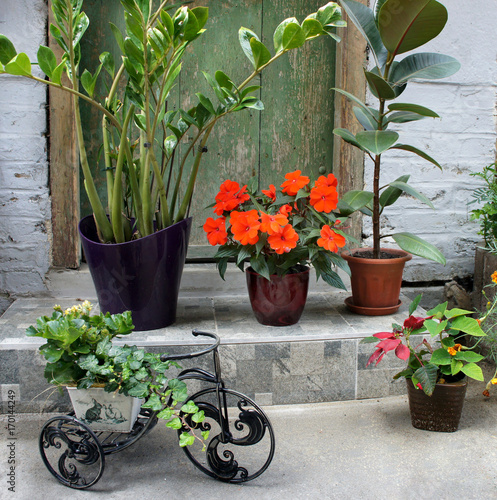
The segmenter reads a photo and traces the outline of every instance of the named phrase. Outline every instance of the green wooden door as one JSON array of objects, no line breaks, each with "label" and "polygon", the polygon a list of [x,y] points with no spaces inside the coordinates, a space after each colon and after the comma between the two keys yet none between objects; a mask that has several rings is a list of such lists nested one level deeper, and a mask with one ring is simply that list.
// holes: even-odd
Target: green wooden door
[{"label": "green wooden door", "polygon": [[[334,86],[335,63],[335,44],[330,37],[321,37],[282,57],[262,73],[260,80],[253,83],[262,85],[260,97],[266,108],[262,111],[248,110],[230,115],[218,123],[209,140],[208,151],[203,157],[191,213],[194,217],[189,257],[213,254],[202,229],[205,219],[212,215],[212,209],[204,208],[211,204],[221,182],[227,178],[243,183],[256,174],[263,189],[270,183],[278,185],[282,182],[284,173],[300,168],[306,175],[317,175],[332,171],[333,94],[329,89]],[[295,17],[301,22],[305,16],[317,10],[324,2],[320,0],[195,0],[189,6],[209,6],[209,20],[201,40],[195,42],[184,59],[182,74],[170,100],[187,108],[196,102],[196,91],[211,96],[210,88],[202,75],[202,70],[214,74],[216,70],[222,70],[239,84],[251,73],[251,67],[238,42],[238,28],[244,26],[259,34],[266,45],[271,48],[274,29],[284,18]],[[113,43],[107,24],[110,20],[116,24],[122,19],[119,1],[85,0],[84,8],[93,22],[85,43],[92,46],[93,61],[83,60],[82,67],[94,68],[97,54],[112,47]],[[92,156],[94,165],[98,157],[100,116],[91,117],[87,133],[93,140]],[[82,192],[82,213],[89,213],[86,196]],[[105,193],[105,174],[101,170],[99,188]]]}]

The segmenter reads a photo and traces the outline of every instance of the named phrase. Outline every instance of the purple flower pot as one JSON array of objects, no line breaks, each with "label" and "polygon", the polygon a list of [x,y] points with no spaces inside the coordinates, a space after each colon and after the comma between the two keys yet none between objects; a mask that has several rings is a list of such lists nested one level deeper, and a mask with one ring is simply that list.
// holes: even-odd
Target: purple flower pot
[{"label": "purple flower pot", "polygon": [[79,224],[79,231],[84,251],[97,294],[101,312],[120,313],[127,310],[131,310],[135,330],[140,331],[162,328],[175,322],[179,288],[187,250],[191,226],[191,217],[143,238],[119,244],[103,244],[99,242],[93,215],[82,218]]},{"label": "purple flower pot", "polygon": [[282,277],[275,275],[271,275],[271,280],[268,280],[257,273],[250,267],[245,270],[249,296],[253,312],[258,322],[264,325],[273,326],[287,326],[295,324],[298,322],[304,309],[307,296],[309,280],[309,268],[302,267],[303,271],[285,275]]}]

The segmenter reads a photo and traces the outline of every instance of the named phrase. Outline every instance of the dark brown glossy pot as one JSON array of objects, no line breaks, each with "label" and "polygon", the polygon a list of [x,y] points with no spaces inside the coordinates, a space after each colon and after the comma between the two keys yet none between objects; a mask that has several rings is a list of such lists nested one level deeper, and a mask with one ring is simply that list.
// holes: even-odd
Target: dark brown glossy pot
[{"label": "dark brown glossy pot", "polygon": [[354,312],[365,315],[380,315],[391,314],[397,311],[401,304],[399,300],[404,264],[411,259],[412,255],[400,249],[383,249],[381,250],[395,256],[394,258],[376,259],[361,257],[364,253],[371,252],[372,248],[362,248],[347,252],[342,252],[342,256],[348,263],[351,270],[351,279],[352,297],[345,301],[348,307]]},{"label": "dark brown glossy pot", "polygon": [[299,321],[305,306],[307,296],[309,280],[309,268],[301,265],[302,271],[288,274],[282,277],[277,275],[271,275],[271,280],[268,280],[257,273],[250,267],[246,269],[246,277],[250,302],[255,316],[258,322],[264,325],[273,326],[287,326],[295,324]]},{"label": "dark brown glossy pot", "polygon": [[411,420],[413,427],[424,430],[440,432],[453,432],[457,431],[464,403],[467,386],[467,378],[460,381],[452,383],[437,384],[432,396],[428,396],[420,389],[416,389],[410,379],[406,379],[407,385]]}]

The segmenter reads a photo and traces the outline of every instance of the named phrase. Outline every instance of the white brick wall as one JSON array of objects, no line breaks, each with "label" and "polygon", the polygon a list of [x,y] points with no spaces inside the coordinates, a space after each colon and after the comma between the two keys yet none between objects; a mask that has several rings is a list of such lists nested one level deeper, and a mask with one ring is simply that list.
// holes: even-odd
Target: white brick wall
[{"label": "white brick wall", "polygon": [[[23,78],[2,76],[0,80],[0,291],[23,293],[45,290],[44,278],[50,264],[50,201],[49,197],[46,128],[47,119],[46,110],[47,93],[44,84],[37,85]],[[38,46],[46,43],[47,6],[45,0],[2,0],[0,12],[0,32],[12,40],[18,51],[27,53],[31,59],[35,59]]]},{"label": "white brick wall", "polygon": [[[424,105],[439,113],[442,119],[427,119],[390,128],[400,133],[400,142],[414,145],[425,151],[443,166],[443,172],[417,156],[400,150],[389,152],[382,157],[382,185],[404,174],[411,174],[410,184],[427,196],[436,207],[435,211],[411,198],[403,197],[394,205],[386,209],[383,220],[384,232],[410,231],[426,239],[437,246],[447,258],[446,266],[415,257],[407,265],[404,278],[410,281],[446,280],[458,276],[463,277],[473,274],[475,245],[481,238],[477,235],[478,224],[469,220],[469,212],[474,206],[468,206],[473,190],[480,183],[469,174],[495,161],[496,133],[497,37],[495,30],[497,23],[497,9],[494,2],[475,0],[471,3],[472,12],[485,12],[477,21],[467,14],[467,3],[463,0],[443,1],[449,12],[449,20],[443,32],[435,39],[418,50],[424,52],[440,52],[457,58],[462,64],[461,70],[450,78],[429,83],[410,83],[398,102],[410,102]],[[372,185],[372,163],[366,158],[365,187],[370,190]],[[366,220],[363,228],[370,244],[372,231],[370,223]]]},{"label": "white brick wall", "polygon": [[[467,202],[477,181],[468,175],[495,161],[496,126],[497,34],[497,10],[490,0],[472,0],[471,11],[485,13],[476,17],[468,15],[467,2],[463,0],[444,1],[449,11],[449,23],[441,35],[422,51],[437,51],[452,55],[461,61],[463,69],[451,78],[433,83],[411,83],[401,100],[425,105],[441,113],[442,120],[426,120],[399,127],[402,141],[416,145],[436,158],[444,167],[443,173],[414,155],[398,151],[384,156],[383,183],[406,173],[411,173],[411,183],[430,198],[438,209],[434,211],[407,197],[386,211],[383,223],[398,231],[412,231],[439,246],[449,260],[446,267],[416,258],[408,264],[405,277],[412,282],[465,276],[473,272],[474,245],[477,240],[477,224],[469,222]],[[0,82],[0,291],[19,293],[34,292],[44,289],[44,276],[50,265],[50,207],[46,138],[46,88],[16,77],[1,77]],[[19,51],[25,51],[34,60],[38,45],[45,41],[47,7],[45,0],[0,0],[0,32],[12,39]],[[365,181],[367,186],[371,185],[371,167],[367,163]],[[365,223],[364,233],[370,234],[370,227]]]}]

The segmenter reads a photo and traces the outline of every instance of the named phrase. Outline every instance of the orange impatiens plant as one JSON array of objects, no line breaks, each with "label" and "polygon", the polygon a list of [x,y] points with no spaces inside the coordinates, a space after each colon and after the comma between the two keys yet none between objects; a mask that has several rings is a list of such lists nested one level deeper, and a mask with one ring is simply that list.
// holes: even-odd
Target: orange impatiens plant
[{"label": "orange impatiens plant", "polygon": [[240,269],[244,270],[244,265],[247,260],[253,270],[268,279],[275,274],[281,276],[299,269],[299,265],[313,264],[317,276],[333,286],[345,289],[342,280],[336,271],[337,267],[349,272],[346,262],[338,254],[348,241],[343,230],[345,218],[339,216],[338,207],[337,181],[334,175],[321,176],[311,185],[311,179],[298,170],[285,174],[285,178],[278,190],[273,184],[259,193],[255,189],[231,180],[224,181],[215,197],[214,212],[218,218],[209,217],[203,227],[210,245],[221,245],[215,256],[220,274],[224,278],[228,260],[234,260]]}]

